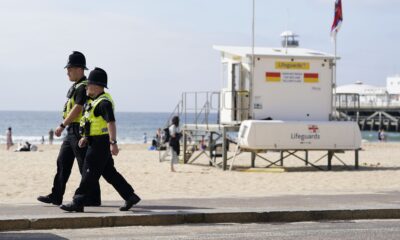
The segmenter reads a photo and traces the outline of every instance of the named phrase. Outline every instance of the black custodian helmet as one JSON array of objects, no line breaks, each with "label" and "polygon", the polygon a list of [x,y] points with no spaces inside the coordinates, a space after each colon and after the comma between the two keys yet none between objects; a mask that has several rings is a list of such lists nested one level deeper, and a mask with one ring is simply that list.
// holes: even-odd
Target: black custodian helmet
[{"label": "black custodian helmet", "polygon": [[86,70],[88,70],[86,66],[86,60],[84,54],[78,51],[73,51],[73,53],[69,55],[69,57],[67,65],[66,64],[65,68],[74,67],[78,67],[82,68]]},{"label": "black custodian helmet", "polygon": [[92,84],[102,86],[106,88],[107,88],[107,73],[103,69],[96,67],[95,69],[91,71],[88,77],[88,84]]}]

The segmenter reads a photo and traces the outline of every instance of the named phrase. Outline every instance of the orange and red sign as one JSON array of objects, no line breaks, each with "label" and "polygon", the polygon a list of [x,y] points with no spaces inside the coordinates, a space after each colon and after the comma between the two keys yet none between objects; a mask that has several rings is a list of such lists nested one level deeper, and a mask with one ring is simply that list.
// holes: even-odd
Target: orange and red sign
[{"label": "orange and red sign", "polygon": [[266,72],[266,81],[269,82],[280,82],[281,80],[281,73],[279,72]]},{"label": "orange and red sign", "polygon": [[317,73],[304,73],[304,82],[307,83],[315,83],[319,82],[319,74]]}]

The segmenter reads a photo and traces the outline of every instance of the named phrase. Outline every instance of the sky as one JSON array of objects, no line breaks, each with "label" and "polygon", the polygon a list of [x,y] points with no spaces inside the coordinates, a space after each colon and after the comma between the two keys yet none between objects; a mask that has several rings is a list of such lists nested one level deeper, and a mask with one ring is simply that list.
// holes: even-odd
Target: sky
[{"label": "sky", "polygon": [[[179,100],[182,92],[201,91],[218,91],[221,87],[220,54],[211,47],[215,45],[251,46],[252,0],[87,0],[83,1],[73,0],[66,1],[56,0],[0,0],[0,68],[1,80],[0,110],[61,111],[66,99],[65,95],[70,85],[64,67],[71,52],[75,50],[83,52],[86,56],[89,69],[100,67],[107,71],[109,79],[109,91],[115,100],[117,111],[132,112],[171,112]],[[385,86],[387,77],[400,72],[400,13],[400,0],[342,0],[344,21],[338,35],[338,54],[341,58],[338,64],[337,85],[349,84],[358,81],[377,86]],[[334,49],[330,34],[334,11],[334,0],[282,0],[278,1],[256,0],[255,25],[255,45],[262,47],[280,47],[280,32],[291,30],[300,35],[300,47],[333,53]]]}]

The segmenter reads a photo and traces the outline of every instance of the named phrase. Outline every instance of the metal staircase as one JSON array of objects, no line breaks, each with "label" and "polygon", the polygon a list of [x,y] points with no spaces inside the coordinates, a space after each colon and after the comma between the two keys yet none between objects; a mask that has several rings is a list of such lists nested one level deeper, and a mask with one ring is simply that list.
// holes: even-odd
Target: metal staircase
[{"label": "metal staircase", "polygon": [[[208,128],[209,124],[219,124],[220,120],[220,108],[219,110],[220,92],[183,92],[180,99],[172,112],[169,116],[162,129],[166,128],[170,126],[171,120],[174,116],[179,116],[181,129],[188,125],[194,125],[197,130],[195,131],[185,131],[186,145],[184,149],[186,149],[183,155],[185,160],[190,158],[196,150],[206,150],[200,148],[207,139],[207,131],[200,130],[200,126]],[[208,145],[215,145],[215,142],[211,143]],[[183,144],[181,144],[181,148],[184,148]]]}]

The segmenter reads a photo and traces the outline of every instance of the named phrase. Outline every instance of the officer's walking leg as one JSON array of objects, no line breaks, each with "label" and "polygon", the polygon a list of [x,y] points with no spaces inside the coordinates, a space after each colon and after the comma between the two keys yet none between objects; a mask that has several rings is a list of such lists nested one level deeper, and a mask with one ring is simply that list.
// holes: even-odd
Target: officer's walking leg
[{"label": "officer's walking leg", "polygon": [[77,190],[76,190],[73,202],[79,206],[83,206],[89,200],[89,196],[93,194],[93,186],[97,185],[106,161],[105,162],[104,154],[102,157],[101,154],[103,152],[95,151],[91,146],[87,150],[86,155],[83,166],[82,177],[80,184]]},{"label": "officer's walking leg", "polygon": [[75,157],[68,135],[63,142],[57,159],[57,172],[54,178],[52,191],[51,196],[54,202],[61,204],[62,202],[65,191],[66,184],[70,176],[73,163]]},{"label": "officer's walking leg", "polygon": [[[78,147],[78,142],[80,137],[78,132],[76,132],[73,146],[74,146],[73,150],[76,157],[81,175],[83,176],[83,172],[85,156],[87,151],[87,147],[83,148]],[[93,188],[91,189],[90,190],[90,194],[88,195],[87,202],[84,204],[87,206],[100,206],[101,204],[101,199],[100,186],[98,180],[97,182],[93,184]]]},{"label": "officer's walking leg", "polygon": [[116,169],[114,165],[114,161],[111,155],[108,155],[108,160],[103,171],[102,175],[106,181],[112,185],[124,200],[127,200],[133,195],[134,191],[132,187],[126,180]]},{"label": "officer's walking leg", "polygon": [[135,194],[133,189],[132,187],[119,172],[115,169],[114,162],[114,161],[111,155],[109,155],[109,157],[105,167],[102,175],[106,180],[108,182],[113,185],[113,186],[125,201],[124,205],[120,207],[120,211],[128,211],[132,206],[136,204],[141,200],[139,196]]}]

